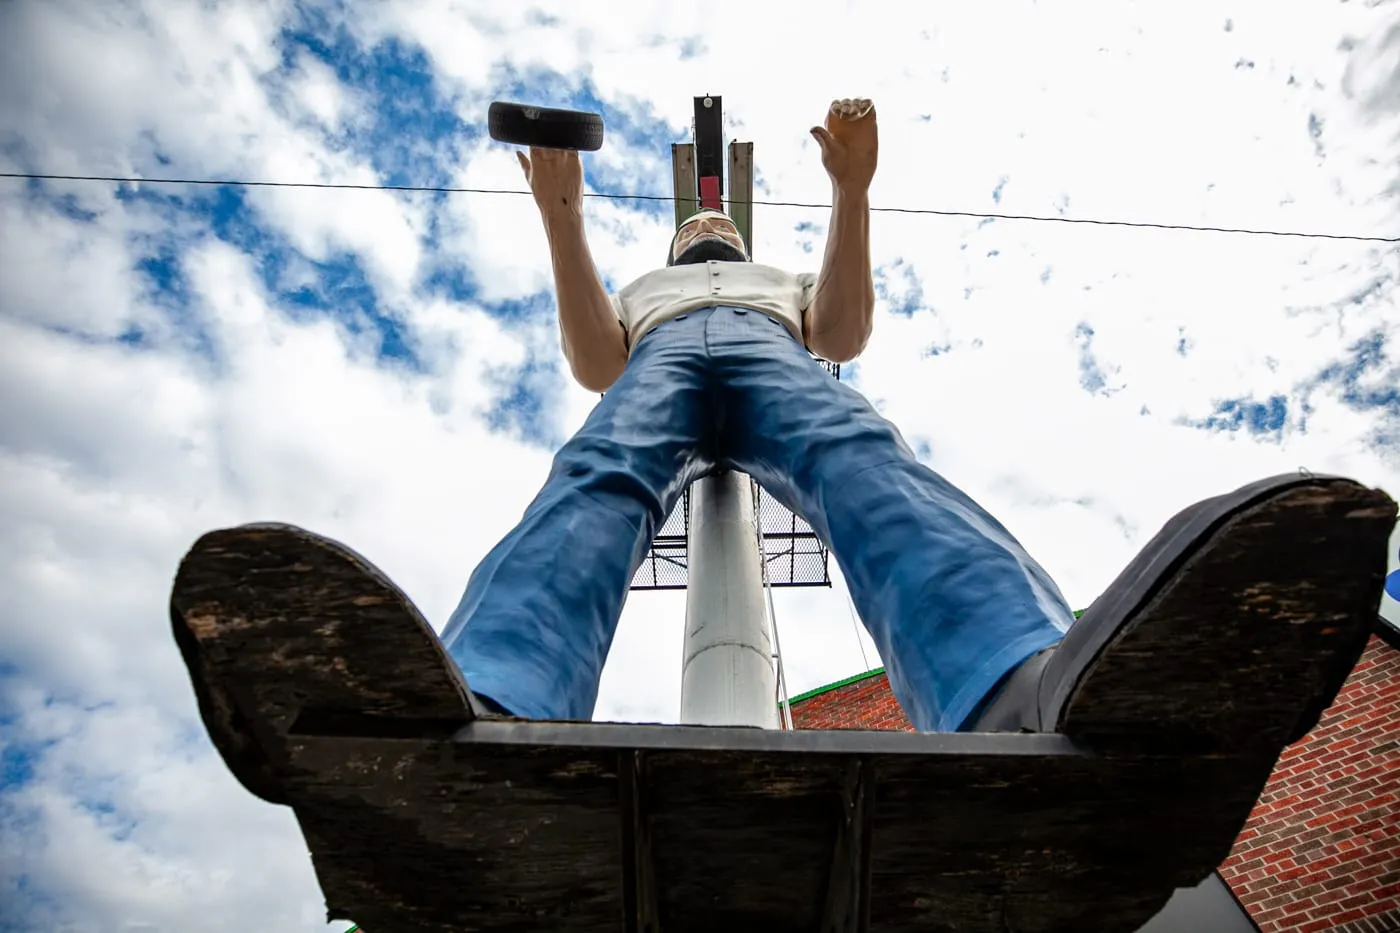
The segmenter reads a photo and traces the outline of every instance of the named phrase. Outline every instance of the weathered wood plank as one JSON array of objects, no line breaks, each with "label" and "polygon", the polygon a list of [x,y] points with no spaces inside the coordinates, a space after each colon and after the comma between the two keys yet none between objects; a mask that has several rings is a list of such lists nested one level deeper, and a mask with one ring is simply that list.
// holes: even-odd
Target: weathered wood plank
[{"label": "weathered wood plank", "polygon": [[649,792],[652,800],[654,854],[662,909],[662,929],[740,928],[782,931],[813,931],[820,921],[840,810],[844,762],[836,755],[785,756],[750,752],[675,749],[647,751]]},{"label": "weathered wood plank", "polygon": [[[656,930],[672,933],[729,928],[811,933],[833,914],[833,864],[851,808],[853,768],[863,773],[862,806],[868,810],[870,930],[1134,930],[1162,905],[1174,887],[1199,880],[1218,864],[1247,815],[1254,796],[1236,775],[1259,766],[1230,759],[1114,759],[1093,755],[1057,736],[918,735],[856,732],[809,734],[750,730],[478,721],[452,741],[295,737],[294,768],[309,778],[290,791],[333,915],[358,921],[368,930]],[[899,743],[920,753],[890,753]],[[629,776],[618,763],[637,763]],[[572,730],[573,743],[554,741]]]},{"label": "weathered wood plank", "polygon": [[617,750],[570,750],[566,755],[549,748],[481,747],[399,740],[316,739],[302,736],[293,747],[294,764],[310,777],[290,790],[332,916],[353,919],[372,932],[371,918],[386,917],[422,924],[423,929],[619,930],[623,920],[623,856]]},{"label": "weathered wood plank", "polygon": [[[940,768],[911,758],[881,757],[875,763],[875,820],[872,849],[872,928],[879,930],[1054,930],[1059,929],[1134,930],[1164,902],[1173,886],[1197,882],[1220,862],[1249,813],[1254,794],[1239,789],[1240,762],[1228,759],[1112,759],[1087,756],[1013,761],[1003,758],[971,756]],[[1084,905],[1093,905],[1093,923],[1085,927]]]}]

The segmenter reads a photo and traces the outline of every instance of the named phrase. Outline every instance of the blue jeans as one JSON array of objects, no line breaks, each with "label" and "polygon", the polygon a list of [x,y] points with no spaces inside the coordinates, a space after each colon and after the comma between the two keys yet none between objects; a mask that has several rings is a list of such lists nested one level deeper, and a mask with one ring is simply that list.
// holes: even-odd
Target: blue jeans
[{"label": "blue jeans", "polygon": [[832,378],[779,322],[758,312],[720,306],[681,316],[650,331],[635,346],[625,371],[555,458],[547,481],[519,524],[476,568],[442,638],[473,691],[528,719],[591,719],[601,674],[632,579],[659,527],[690,482],[720,467],[745,472],[782,504],[807,520],[838,561],[860,616],[884,660],[893,692],[917,730],[956,731],[997,683],[1028,656],[1059,641],[1074,617],[1055,584],[1000,523],[941,476],[919,462],[896,429],[858,392]]}]

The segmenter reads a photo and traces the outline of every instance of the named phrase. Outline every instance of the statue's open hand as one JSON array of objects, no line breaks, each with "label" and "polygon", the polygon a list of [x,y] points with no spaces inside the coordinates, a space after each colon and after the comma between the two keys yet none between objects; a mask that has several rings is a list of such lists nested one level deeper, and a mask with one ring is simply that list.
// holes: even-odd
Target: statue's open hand
[{"label": "statue's open hand", "polygon": [[832,102],[826,116],[825,127],[813,127],[810,131],[822,149],[822,162],[835,186],[845,189],[866,190],[870,184],[877,164],[878,148],[876,113],[872,102],[867,99],[840,99]]},{"label": "statue's open hand", "polygon": [[583,171],[578,151],[531,147],[529,157],[517,150],[517,156],[537,205],[543,213],[563,212],[578,216],[582,216],[583,198]]}]

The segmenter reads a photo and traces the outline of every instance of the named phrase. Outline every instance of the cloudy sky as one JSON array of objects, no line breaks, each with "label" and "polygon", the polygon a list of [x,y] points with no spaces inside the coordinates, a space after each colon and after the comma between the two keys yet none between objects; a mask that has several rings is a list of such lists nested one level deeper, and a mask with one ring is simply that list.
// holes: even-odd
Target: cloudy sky
[{"label": "cloudy sky", "polygon": [[[514,523],[596,398],[570,382],[559,351],[545,238],[529,196],[0,179],[0,888],[0,929],[98,931],[331,930],[292,814],[246,795],[209,747],[164,609],[177,560],[203,530],[251,520],[291,521],[346,541],[383,567],[441,627],[475,563]],[[754,141],[758,199],[825,204],[830,190],[809,130],[834,97],[871,96],[879,108],[882,154],[870,201],[880,207],[1257,228],[1376,237],[1400,237],[1400,2],[1303,3],[1279,17],[1276,2],[931,4],[828,2],[664,4],[429,2],[382,4],[22,0],[0,4],[0,172],[524,189],[513,151],[484,133],[490,100],[522,100],[604,113],[608,143],[583,161],[592,193],[670,195],[669,143],[688,140],[692,95],[723,94],[728,137]],[[1075,606],[1087,605],[1175,510],[1258,477],[1301,468],[1347,474],[1400,495],[1400,257],[1395,244],[881,212],[872,221],[879,311],[869,351],[843,374],[901,427],[923,458],[1000,516],[1050,571]],[[675,721],[683,597],[649,592],[630,599],[604,679],[597,718]],[[840,579],[832,590],[780,591],[776,603],[793,693],[880,663],[854,625]],[[590,244],[609,287],[654,268],[669,239],[669,204],[594,197],[586,206]],[[829,214],[822,208],[756,207],[756,258],[797,271],[816,271]]]}]

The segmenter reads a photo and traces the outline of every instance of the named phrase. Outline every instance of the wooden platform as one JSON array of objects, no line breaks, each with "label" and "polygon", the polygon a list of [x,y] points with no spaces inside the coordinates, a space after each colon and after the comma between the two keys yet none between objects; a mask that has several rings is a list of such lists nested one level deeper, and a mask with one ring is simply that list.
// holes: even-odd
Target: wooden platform
[{"label": "wooden platform", "polygon": [[[1136,933],[1178,890],[1201,883],[1225,859],[1284,746],[1315,724],[1363,650],[1381,588],[1395,502],[1349,481],[1289,477],[1262,481],[1173,519],[1060,642],[1052,659],[1097,658],[1092,679],[1051,681],[1076,697],[1056,732],[980,734],[812,731],[527,721],[488,716],[429,624],[389,578],[346,546],[290,525],[257,524],[207,533],[182,560],[171,595],[171,626],[212,741],[235,776],[255,795],[295,809],[332,918],[355,921],[369,933],[644,931],[651,933],[928,933]],[[1094,612],[1133,624],[1086,625]]]},{"label": "wooden platform", "polygon": [[290,736],[294,779],[287,786],[333,918],[352,919],[370,933],[429,931],[842,931],[1133,931],[1142,926],[1177,888],[1199,883],[1225,858],[1260,789],[1238,776],[1262,771],[1258,763],[1226,758],[1107,759],[1054,735],[980,735],[834,731],[781,733],[744,729],[480,720],[434,738],[413,738],[402,722],[388,735],[369,722],[304,718]]}]

